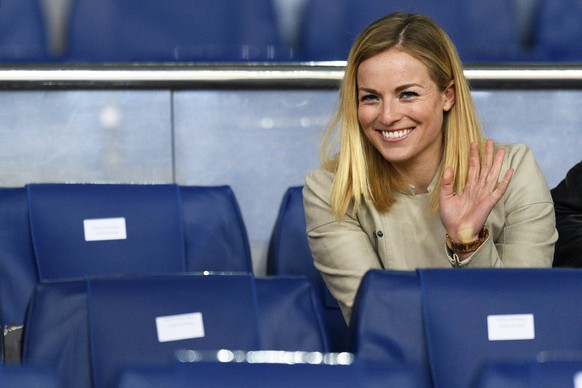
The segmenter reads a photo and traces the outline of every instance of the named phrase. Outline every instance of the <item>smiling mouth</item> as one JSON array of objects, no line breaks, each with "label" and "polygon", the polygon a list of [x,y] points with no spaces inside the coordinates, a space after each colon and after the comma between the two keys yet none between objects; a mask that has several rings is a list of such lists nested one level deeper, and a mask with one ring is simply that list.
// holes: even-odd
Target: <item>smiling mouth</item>
[{"label": "smiling mouth", "polygon": [[413,131],[413,129],[403,129],[405,130],[389,131],[380,131],[383,137],[387,138],[388,139],[398,139],[404,137]]}]

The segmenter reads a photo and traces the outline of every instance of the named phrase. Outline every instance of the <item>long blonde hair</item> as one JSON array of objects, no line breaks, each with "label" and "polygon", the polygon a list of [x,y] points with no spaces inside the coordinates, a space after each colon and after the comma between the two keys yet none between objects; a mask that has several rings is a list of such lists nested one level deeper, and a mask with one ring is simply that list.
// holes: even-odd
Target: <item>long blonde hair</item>
[{"label": "long blonde hair", "polygon": [[[417,14],[395,13],[380,19],[368,26],[356,39],[349,54],[344,76],[339,92],[338,105],[335,115],[326,127],[326,132],[320,152],[322,166],[335,174],[331,197],[332,211],[338,219],[342,220],[351,204],[356,211],[363,200],[371,200],[378,211],[386,212],[395,201],[395,192],[403,192],[407,185],[389,162],[385,160],[364,135],[358,121],[357,76],[358,67],[362,62],[391,48],[396,47],[422,62],[428,68],[430,77],[442,92],[454,81],[455,103],[449,112],[445,112],[443,123],[443,151],[439,171],[443,172],[443,166],[451,166],[455,171],[455,190],[460,191],[465,186],[468,169],[468,157],[471,142],[476,142],[482,150],[484,139],[470,92],[468,83],[464,76],[461,62],[454,46],[447,34],[430,18]],[[433,212],[438,209],[440,191],[436,189],[431,196],[430,207]]]}]

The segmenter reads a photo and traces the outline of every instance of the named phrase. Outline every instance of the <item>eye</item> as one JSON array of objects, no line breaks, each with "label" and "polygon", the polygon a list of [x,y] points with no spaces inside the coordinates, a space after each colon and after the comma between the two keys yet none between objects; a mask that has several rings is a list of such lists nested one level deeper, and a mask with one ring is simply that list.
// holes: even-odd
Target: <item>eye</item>
[{"label": "eye", "polygon": [[415,92],[409,91],[405,91],[401,93],[400,98],[406,100],[410,100],[419,95]]},{"label": "eye", "polygon": [[365,94],[367,95],[362,95],[360,98],[360,102],[364,103],[369,102],[377,101],[378,99],[378,97],[372,94]]}]

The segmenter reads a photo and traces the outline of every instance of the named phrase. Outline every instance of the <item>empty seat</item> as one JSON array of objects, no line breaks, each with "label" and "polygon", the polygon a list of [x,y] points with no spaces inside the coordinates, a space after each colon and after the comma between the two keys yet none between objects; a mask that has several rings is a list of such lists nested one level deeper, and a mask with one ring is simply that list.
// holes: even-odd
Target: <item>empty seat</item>
[{"label": "empty seat", "polygon": [[57,376],[55,371],[45,368],[26,367],[6,366],[4,367],[0,367],[0,386],[3,388],[64,388]]},{"label": "empty seat", "polygon": [[0,63],[34,63],[48,60],[48,55],[47,36],[45,24],[40,6],[39,0],[2,0],[0,8]]},{"label": "empty seat", "polygon": [[[349,48],[356,37],[367,25],[384,16],[394,12],[410,12],[424,14],[434,19],[448,34],[456,46],[462,61],[466,63],[473,63],[520,60],[523,56],[519,31],[519,21],[517,13],[511,1],[499,0],[484,2],[477,0],[462,0],[442,2],[433,2],[421,0],[375,0],[363,2],[352,0],[331,1],[327,0],[312,0],[307,8],[303,42],[306,58],[313,60],[346,60]],[[327,23],[321,22],[323,17]]]},{"label": "empty seat", "polygon": [[385,365],[416,366],[419,373],[426,381],[430,381],[430,367],[428,360],[424,330],[420,286],[416,271],[370,270],[364,276],[355,298],[349,330],[353,342],[352,350],[358,360]]},{"label": "empty seat", "polygon": [[306,224],[303,203],[302,186],[289,187],[283,198],[272,234],[267,257],[267,275],[273,275],[302,276],[308,279],[314,288],[324,308],[326,325],[329,336],[331,351],[349,351],[347,326],[337,302],[330,293],[320,273],[315,267],[308,243],[306,232]]},{"label": "empty seat", "polygon": [[582,349],[582,313],[578,307],[582,290],[582,271],[563,269],[467,269],[460,271],[444,269],[418,269],[421,287],[425,330],[434,385],[453,388],[471,386],[484,364],[499,361],[510,361],[514,362],[535,361],[540,352],[565,349]]},{"label": "empty seat", "polygon": [[121,274],[149,274],[211,271],[252,273],[250,250],[245,227],[234,192],[227,186],[123,185],[41,184],[22,188],[0,189],[0,316],[3,324],[22,324],[25,308],[33,288],[38,280]]},{"label": "empty seat", "polygon": [[250,275],[171,275],[165,276],[99,278],[80,280],[44,282],[38,285],[32,298],[24,331],[23,365],[54,368],[66,386],[93,387],[109,387],[116,381],[121,370],[128,365],[166,365],[175,359],[176,351],[182,349],[207,350],[227,349],[304,351],[327,352],[328,348],[321,321],[321,310],[306,279],[289,278],[257,279]]},{"label": "empty seat", "polygon": [[149,368],[140,367],[128,368],[123,374],[118,388],[179,387],[191,387],[194,381],[198,385],[208,387],[285,387],[290,388],[320,386],[347,387],[378,387],[419,388],[428,387],[413,368],[401,368],[386,366],[380,368],[358,363],[346,365],[331,365],[317,362],[317,357],[329,357],[329,354],[309,355],[314,360],[310,362],[301,362],[298,355],[289,354],[289,358],[296,361],[290,363],[264,362],[195,362],[187,364],[182,364],[172,368],[153,370]]},{"label": "empty seat", "polygon": [[69,49],[66,59],[77,62],[113,62],[240,61],[251,61],[272,59],[281,54],[282,45],[277,26],[274,10],[270,0],[250,0],[243,2],[235,2],[228,0],[168,1],[158,0],[128,0],[120,2],[113,0],[76,0],[71,11]]},{"label": "empty seat", "polygon": [[483,368],[475,385],[476,388],[529,388],[533,387],[538,388],[572,387],[577,388],[582,384],[582,360],[578,357],[573,359],[565,358],[561,359],[518,362],[501,361],[489,364]]},{"label": "empty seat", "polygon": [[531,373],[530,371],[532,364],[528,362],[508,362],[486,363],[480,369],[475,380],[475,384],[470,385],[476,388],[497,388],[501,387],[506,388],[530,388],[535,386],[531,378]]},{"label": "empty seat", "polygon": [[582,2],[575,0],[552,0],[552,1],[539,1],[537,17],[535,19],[535,33],[534,44],[539,51],[542,57],[549,61],[568,62],[578,62],[582,61],[582,48],[579,43],[582,36],[582,26],[580,22],[582,15]]}]

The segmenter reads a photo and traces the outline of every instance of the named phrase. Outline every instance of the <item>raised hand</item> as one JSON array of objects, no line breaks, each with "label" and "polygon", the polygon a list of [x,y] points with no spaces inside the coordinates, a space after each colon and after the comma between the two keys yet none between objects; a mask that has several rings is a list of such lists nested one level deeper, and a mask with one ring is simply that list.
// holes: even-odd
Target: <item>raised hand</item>
[{"label": "raised hand", "polygon": [[482,167],[480,162],[479,151],[475,143],[471,143],[470,152],[469,168],[466,185],[460,193],[454,193],[454,170],[450,167],[446,167],[441,184],[439,214],[442,222],[451,240],[461,243],[477,240],[479,233],[482,229],[488,216],[495,205],[502,197],[508,186],[514,171],[512,168],[508,169],[501,181],[499,179],[505,150],[501,148],[494,154],[494,143],[490,138],[486,143]]}]

